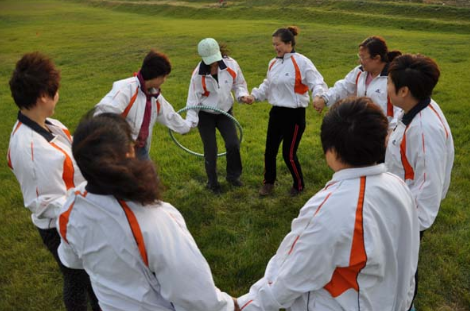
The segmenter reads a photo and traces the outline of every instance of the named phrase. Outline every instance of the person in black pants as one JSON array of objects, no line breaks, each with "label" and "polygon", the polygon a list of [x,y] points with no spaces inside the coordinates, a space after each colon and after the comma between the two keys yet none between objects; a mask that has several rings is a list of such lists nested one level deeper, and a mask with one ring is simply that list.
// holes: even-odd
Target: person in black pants
[{"label": "person in black pants", "polygon": [[8,149],[8,164],[20,184],[25,207],[31,210],[33,224],[37,227],[43,242],[51,253],[58,264],[63,276],[63,300],[67,311],[87,311],[88,299],[94,311],[100,310],[97,299],[92,289],[88,274],[82,269],[68,269],[60,262],[57,252],[60,242],[60,238],[56,228],[57,218],[60,209],[65,202],[68,191],[73,191],[74,187],[85,181],[73,158],[71,148],[72,138],[67,128],[57,120],[50,118],[53,114],[59,99],[60,72],[49,58],[38,52],[32,52],[24,55],[18,62],[10,80],[10,88],[14,100],[19,109],[18,119],[13,128]]},{"label": "person in black pants", "polygon": [[[232,90],[239,102],[253,103],[245,99],[248,95],[247,85],[241,70],[237,62],[227,55],[226,49],[222,46],[223,54],[216,40],[209,38],[201,40],[198,46],[198,51],[202,59],[193,73],[188,93],[187,107],[201,105],[213,107],[232,115],[232,109],[234,101]],[[216,140],[216,127],[224,139],[227,156],[226,181],[237,188],[243,185],[240,179],[242,172],[242,164],[240,154],[240,146],[235,125],[231,119],[225,115],[214,110],[197,110],[193,109],[188,111],[186,119],[193,127],[198,126],[199,131],[204,147],[205,168],[208,179],[207,188],[216,193],[220,193],[221,189],[218,179],[216,167],[218,150]]]},{"label": "person in black pants", "polygon": [[258,88],[254,88],[251,95],[247,97],[246,101],[260,101],[267,100],[273,107],[270,112],[266,142],[265,159],[265,170],[263,186],[259,191],[260,195],[265,196],[271,194],[274,190],[274,184],[276,180],[276,158],[281,141],[283,141],[283,158],[293,178],[293,184],[288,193],[292,196],[297,195],[303,191],[305,186],[302,171],[296,153],[305,128],[305,109],[308,105],[310,100],[309,91],[311,91],[313,96],[318,96],[327,91],[327,87],[321,75],[310,60],[301,54],[295,52],[295,37],[298,33],[298,27],[290,26],[290,27],[277,29],[272,36],[273,46],[276,52],[276,57],[270,61],[266,78]]}]

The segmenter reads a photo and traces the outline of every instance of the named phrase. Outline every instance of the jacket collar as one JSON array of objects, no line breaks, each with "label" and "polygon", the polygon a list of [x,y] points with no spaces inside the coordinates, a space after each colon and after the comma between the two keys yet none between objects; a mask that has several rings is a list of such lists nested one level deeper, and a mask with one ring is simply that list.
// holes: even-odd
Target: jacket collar
[{"label": "jacket collar", "polygon": [[[384,67],[379,76],[388,76],[388,71],[390,63],[386,63],[385,67]],[[364,71],[364,69],[362,65],[360,66],[359,67],[359,71],[360,69],[363,73]]]},{"label": "jacket collar", "polygon": [[136,76],[140,86],[140,90],[145,94],[147,98],[152,98],[150,97],[158,98],[161,92],[161,89],[156,90],[156,93],[148,93],[145,87],[145,81],[140,71],[139,71]]},{"label": "jacket collar", "polygon": [[[35,122],[23,114],[19,110],[18,115],[18,121],[19,121],[30,128],[37,133],[43,137],[49,142],[53,140],[55,136],[50,132],[45,129]],[[46,119],[45,123],[49,125],[52,125],[52,123]]]},{"label": "jacket collar", "polygon": [[289,59],[295,54],[296,54],[295,50],[293,48],[292,52],[288,53],[286,53],[281,57],[276,57],[276,59],[284,60]]},{"label": "jacket collar", "polygon": [[[198,75],[209,75],[211,74],[211,70],[210,65],[205,64],[203,61],[201,61],[199,67]],[[218,64],[220,70],[224,70],[228,67],[227,66],[223,60],[223,59],[219,61]]]},{"label": "jacket collar", "polygon": [[420,101],[409,111],[403,115],[402,120],[403,124],[406,126],[408,126],[412,121],[417,114],[424,109],[430,104],[431,100],[431,98],[427,98],[427,99]]},{"label": "jacket collar", "polygon": [[381,174],[386,172],[386,167],[384,163],[371,166],[355,168],[351,168],[345,169],[335,172],[331,181],[327,183],[327,185],[331,184],[331,183],[349,179],[353,179],[358,178],[362,176],[368,176]]}]

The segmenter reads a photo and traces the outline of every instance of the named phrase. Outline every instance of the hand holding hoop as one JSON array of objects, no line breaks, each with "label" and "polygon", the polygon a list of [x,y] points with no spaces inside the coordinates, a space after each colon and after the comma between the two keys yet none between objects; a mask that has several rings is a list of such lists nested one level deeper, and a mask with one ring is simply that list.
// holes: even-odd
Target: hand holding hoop
[{"label": "hand holding hoop", "polygon": [[[241,143],[243,138],[243,131],[241,126],[239,122],[231,115],[224,111],[214,107],[201,105],[197,105],[199,106],[189,106],[179,110],[177,113],[180,114],[185,111],[194,109],[212,110],[222,114],[226,116],[233,121],[238,128],[240,133],[239,141],[241,145]],[[172,139],[175,143],[178,146],[185,151],[193,155],[200,157],[204,157],[204,154],[193,151],[188,148],[184,146],[174,137],[173,132],[170,128],[169,130],[169,134]],[[217,154],[218,158],[219,157],[225,156],[227,152],[225,152]]]}]

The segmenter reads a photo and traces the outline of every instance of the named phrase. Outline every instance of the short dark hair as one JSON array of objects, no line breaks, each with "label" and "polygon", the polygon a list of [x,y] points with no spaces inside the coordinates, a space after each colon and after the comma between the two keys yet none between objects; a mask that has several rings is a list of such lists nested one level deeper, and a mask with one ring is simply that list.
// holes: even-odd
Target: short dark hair
[{"label": "short dark hair", "polygon": [[359,46],[367,49],[371,57],[373,58],[378,55],[381,57],[381,61],[387,63],[392,61],[396,57],[402,54],[401,52],[397,50],[389,51],[385,39],[379,36],[373,36],[366,38],[363,42],[359,44]]},{"label": "short dark hair", "polygon": [[415,54],[417,55],[405,54],[395,59],[389,66],[389,77],[393,83],[397,93],[400,88],[407,86],[411,93],[416,99],[421,100],[431,97],[432,92],[438,81],[440,76],[440,71],[436,62],[432,59],[423,55]]},{"label": "short dark hair", "polygon": [[99,190],[101,194],[112,195],[119,199],[138,202],[144,205],[157,202],[160,197],[160,185],[154,165],[150,160],[144,160],[136,158],[129,158],[127,155],[133,143],[130,126],[122,116],[112,113],[105,113],[92,117],[93,113],[89,113],[80,123],[75,131],[72,146],[73,155],[81,172],[87,181],[89,186]]},{"label": "short dark hair", "polygon": [[349,97],[334,104],[325,116],[321,128],[321,140],[324,153],[333,150],[336,152],[338,158],[341,162],[355,167],[368,166],[378,163],[384,159],[386,147],[385,142],[388,130],[388,121],[382,110],[378,105],[374,104],[370,98],[366,97]]},{"label": "short dark hair", "polygon": [[17,63],[9,82],[11,94],[17,106],[21,109],[29,109],[35,106],[39,97],[46,95],[52,98],[56,95],[60,85],[60,73],[50,58],[38,52],[24,54],[22,57]]},{"label": "short dark hair", "polygon": [[150,80],[161,76],[165,76],[171,73],[171,64],[168,57],[164,54],[156,51],[152,49],[146,56],[143,61],[140,71],[144,80]]},{"label": "short dark hair", "polygon": [[299,32],[299,28],[296,26],[288,26],[290,27],[277,29],[273,34],[272,37],[279,37],[282,42],[286,44],[291,43],[293,48],[296,45],[295,36],[297,36]]}]

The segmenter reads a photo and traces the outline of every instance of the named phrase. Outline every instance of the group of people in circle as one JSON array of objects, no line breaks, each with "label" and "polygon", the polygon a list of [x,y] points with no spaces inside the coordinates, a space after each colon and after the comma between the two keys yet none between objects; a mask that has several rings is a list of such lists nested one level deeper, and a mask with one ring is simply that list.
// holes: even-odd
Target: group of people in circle
[{"label": "group of people in circle", "polygon": [[454,154],[451,130],[441,109],[430,96],[441,75],[438,66],[430,57],[389,51],[383,38],[376,36],[365,39],[359,46],[359,65],[329,89],[310,59],[295,51],[298,27],[276,29],[271,38],[277,56],[269,62],[265,80],[249,93],[240,65],[212,38],[202,39],[197,48],[202,59],[193,72],[188,92],[187,107],[210,106],[231,114],[234,101],[249,104],[265,100],[271,104],[266,141],[264,182],[258,193],[263,196],[274,193],[276,177],[276,158],[281,141],[283,158],[293,178],[290,196],[301,194],[305,186],[301,167],[296,155],[305,127],[306,110],[312,97],[313,107],[318,111],[329,108],[322,122],[320,138],[327,164],[335,172],[330,181],[305,203],[279,247],[267,265],[265,275],[245,294],[235,299],[215,286],[210,268],[188,229],[180,212],[168,202],[162,201],[160,182],[149,154],[153,125],[158,122],[183,135],[197,126],[203,143],[208,189],[220,193],[216,167],[217,154],[216,129],[222,134],[227,152],[227,182],[237,187],[242,186],[240,147],[235,126],[230,118],[216,111],[191,109],[184,120],[164,98],[159,89],[172,69],[167,56],[153,50],[146,56],[139,72],[133,77],[115,82],[110,92],[81,121],[72,137],[64,125],[51,117],[59,99],[60,73],[51,60],[39,52],[25,54],[17,63],[10,81],[11,94],[19,109],[17,121],[12,130],[7,157],[8,164],[20,184],[25,206],[32,211],[32,220],[45,244],[56,260],[64,277],[63,295],[66,310],[86,310],[89,303],[93,310],[246,310],[379,310],[402,311],[413,310],[418,287],[417,276],[420,239],[434,222],[449,187]]}]

